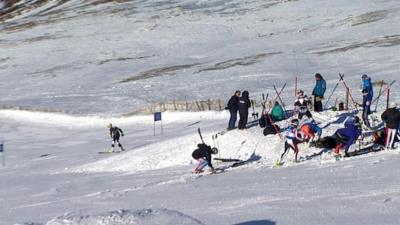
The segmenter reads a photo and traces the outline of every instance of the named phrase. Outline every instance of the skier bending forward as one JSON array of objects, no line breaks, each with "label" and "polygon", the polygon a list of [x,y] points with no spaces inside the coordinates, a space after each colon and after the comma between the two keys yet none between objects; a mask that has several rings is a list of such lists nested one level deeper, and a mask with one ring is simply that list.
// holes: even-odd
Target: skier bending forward
[{"label": "skier bending forward", "polygon": [[208,145],[201,143],[197,145],[198,147],[199,148],[193,151],[192,156],[197,162],[197,164],[195,168],[194,173],[202,173],[204,168],[208,165],[212,173],[214,170],[214,169],[211,162],[212,160],[212,156],[210,155],[215,153],[212,148]]},{"label": "skier bending forward", "polygon": [[289,149],[293,149],[293,150],[295,153],[295,162],[298,162],[298,151],[299,153],[298,143],[300,143],[304,141],[300,134],[298,133],[297,129],[299,124],[299,120],[297,119],[293,119],[290,124],[288,128],[285,131],[285,135],[286,139],[284,149],[284,151],[281,156],[280,159],[279,163],[281,163],[283,159],[284,156],[288,153]]},{"label": "skier bending forward", "polygon": [[121,151],[123,151],[125,150],[119,141],[120,136],[124,136],[123,130],[116,126],[114,126],[110,123],[108,126],[110,132],[110,136],[112,140],[111,149],[110,148],[109,152],[114,152],[115,143],[118,143],[119,148],[120,146]]}]

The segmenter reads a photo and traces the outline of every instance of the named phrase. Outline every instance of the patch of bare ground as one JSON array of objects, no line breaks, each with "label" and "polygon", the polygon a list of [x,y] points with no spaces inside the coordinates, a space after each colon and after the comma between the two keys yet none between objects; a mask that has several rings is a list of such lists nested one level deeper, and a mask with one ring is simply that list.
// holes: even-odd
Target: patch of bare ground
[{"label": "patch of bare ground", "polygon": [[184,69],[188,69],[196,66],[200,64],[185,64],[183,65],[177,65],[164,67],[158,68],[153,69],[141,72],[135,76],[130,77],[119,82],[122,83],[130,82],[134,81],[146,79],[156,77],[167,75],[174,75],[179,71]]},{"label": "patch of bare ground", "polygon": [[217,63],[212,66],[200,69],[197,73],[203,72],[204,71],[221,70],[237,66],[246,66],[255,64],[265,59],[266,57],[275,55],[283,53],[281,52],[273,52],[271,53],[263,53],[251,56],[249,56],[241,58],[233,59],[222,62]]},{"label": "patch of bare ground", "polygon": [[392,36],[388,36],[378,37],[373,39],[365,42],[354,43],[346,46],[341,47],[337,47],[326,50],[322,50],[313,52],[312,53],[319,55],[321,55],[333,53],[339,53],[348,51],[364,47],[364,48],[379,47],[390,47],[398,45],[400,45],[400,35],[390,35]]},{"label": "patch of bare ground", "polygon": [[146,59],[153,57],[155,56],[153,54],[152,56],[148,56],[132,57],[121,57],[113,59],[106,59],[99,62],[98,65],[102,65],[110,62],[121,61],[135,60]]},{"label": "patch of bare ground", "polygon": [[345,24],[349,24],[352,26],[356,26],[364,24],[376,22],[382,20],[387,17],[390,13],[393,13],[397,11],[399,11],[395,9],[391,9],[393,10],[382,10],[374,11],[355,16],[350,17],[340,21],[338,23],[342,25]]}]

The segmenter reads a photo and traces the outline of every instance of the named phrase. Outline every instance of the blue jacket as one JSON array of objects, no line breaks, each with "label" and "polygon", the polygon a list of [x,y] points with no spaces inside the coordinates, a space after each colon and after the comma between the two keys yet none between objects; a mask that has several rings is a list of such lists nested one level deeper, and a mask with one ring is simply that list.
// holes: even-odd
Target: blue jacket
[{"label": "blue jacket", "polygon": [[372,101],[373,97],[373,86],[370,78],[368,78],[363,80],[363,89],[367,90],[368,92],[366,99],[368,101]]},{"label": "blue jacket", "polygon": [[312,130],[314,133],[314,134],[318,134],[319,137],[322,133],[322,129],[315,123],[309,122],[311,123],[306,123],[306,125],[309,125]]},{"label": "blue jacket", "polygon": [[313,90],[312,95],[322,97],[324,96],[326,89],[326,83],[324,79],[319,79],[321,80],[316,80],[316,84]]},{"label": "blue jacket", "polygon": [[355,142],[361,134],[361,131],[356,125],[348,123],[345,128],[338,129],[335,134],[339,134],[340,136],[345,137],[347,141],[344,147],[347,151],[349,149],[351,145],[355,143]]}]

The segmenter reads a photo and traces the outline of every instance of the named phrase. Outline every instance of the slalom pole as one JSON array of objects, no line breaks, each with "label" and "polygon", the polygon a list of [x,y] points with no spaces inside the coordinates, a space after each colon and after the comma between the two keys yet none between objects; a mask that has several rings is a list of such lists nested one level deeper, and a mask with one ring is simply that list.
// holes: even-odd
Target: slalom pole
[{"label": "slalom pole", "polygon": [[4,140],[2,135],[0,146],[0,154],[2,158],[2,165],[4,168],[6,164],[5,163],[5,159],[4,144]]},{"label": "slalom pole", "polygon": [[390,97],[390,89],[391,91],[390,87],[387,91],[387,95],[386,106],[386,111],[389,107]]},{"label": "slalom pole", "polygon": [[[355,101],[352,94],[351,93],[349,86],[348,86],[346,81],[343,79],[343,83],[346,88],[347,88],[350,98],[351,99],[354,106],[357,106],[358,105]],[[340,77],[340,72],[339,75]]]},{"label": "slalom pole", "polygon": [[298,78],[296,75],[295,80],[295,89],[294,96],[296,97],[297,96],[298,82]]},{"label": "slalom pole", "polygon": [[382,92],[380,96],[379,94],[371,103],[372,104],[376,102],[382,94],[384,94],[387,90],[391,88],[391,86],[397,81],[395,80],[394,80],[386,87],[385,88]]},{"label": "slalom pole", "polygon": [[384,79],[383,81],[382,79],[381,84],[378,96],[375,107],[374,111],[376,112],[378,107],[379,101],[379,96],[381,96],[384,83]]}]

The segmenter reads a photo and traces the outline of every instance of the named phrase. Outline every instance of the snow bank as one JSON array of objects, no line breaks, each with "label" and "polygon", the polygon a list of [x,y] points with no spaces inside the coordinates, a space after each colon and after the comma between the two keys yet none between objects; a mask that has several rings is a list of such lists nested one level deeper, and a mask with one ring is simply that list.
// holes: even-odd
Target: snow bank
[{"label": "snow bank", "polygon": [[[169,140],[145,146],[115,155],[110,155],[110,157],[69,170],[75,172],[133,172],[161,169],[169,167],[190,165],[195,163],[191,155],[193,151],[197,146],[200,141],[197,133],[174,138]],[[217,130],[213,131],[203,132],[203,136],[205,143],[218,148],[220,152],[214,157],[229,159],[239,159],[245,161],[255,159],[261,159],[253,164],[263,166],[269,166],[273,165],[283,152],[283,140],[279,135],[271,136],[264,136],[262,128],[255,126],[245,130],[233,130],[228,132],[223,135],[217,135],[218,138],[213,140],[212,136],[217,133]],[[323,136],[332,134],[337,128],[341,127],[348,113],[328,112],[322,113],[314,113],[316,121],[319,122],[321,127],[327,126],[324,130]],[[311,148],[305,143],[299,145],[300,149],[300,156],[314,155],[322,150],[321,149]],[[277,124],[282,128],[287,127],[289,121],[282,121]],[[293,155],[290,151],[287,157],[288,161],[292,160]],[[285,165],[291,165],[290,162]]]},{"label": "snow bank", "polygon": [[[54,113],[19,110],[0,110],[0,118],[18,121],[48,125],[66,127],[72,128],[89,127],[105,127],[109,122],[121,125],[144,124],[150,125],[153,124],[153,115],[134,116],[124,117],[112,117],[90,116],[76,116],[59,113]],[[228,114],[225,112],[215,112],[212,111],[208,112],[164,112],[162,115],[163,123],[166,124],[172,123],[187,122],[203,120],[208,120],[220,118],[225,118]]]},{"label": "snow bank", "polygon": [[[135,211],[129,210],[122,210],[110,212],[98,215],[82,215],[73,213],[69,213],[51,220],[45,224],[48,225],[90,225],[94,224],[103,225],[168,225],[202,225],[202,222],[181,212],[167,209],[144,209]],[[35,223],[25,223],[21,225],[40,225]]]}]

